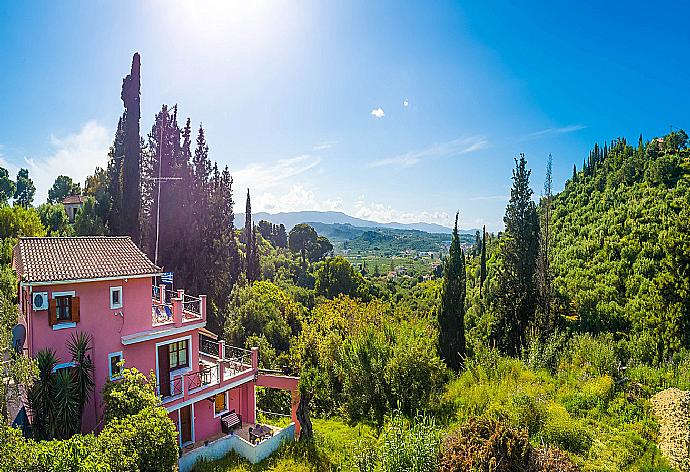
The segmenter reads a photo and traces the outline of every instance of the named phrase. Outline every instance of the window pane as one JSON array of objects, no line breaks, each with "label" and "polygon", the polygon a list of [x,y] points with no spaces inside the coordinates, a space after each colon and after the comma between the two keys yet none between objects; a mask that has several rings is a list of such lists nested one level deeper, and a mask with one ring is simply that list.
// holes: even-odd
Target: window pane
[{"label": "window pane", "polygon": [[170,367],[171,369],[177,367],[178,363],[178,360],[177,351],[171,351],[169,355],[170,357]]},{"label": "window pane", "polygon": [[118,305],[120,302],[120,290],[114,290],[111,292],[112,296],[112,304],[114,305]]},{"label": "window pane", "polygon": [[188,365],[187,364],[187,352],[186,348],[181,350],[180,350],[178,354],[178,359],[179,365],[184,366]]},{"label": "window pane", "polygon": [[121,372],[121,367],[117,364],[119,364],[121,360],[121,355],[111,356],[110,360],[111,366],[110,364],[111,374],[113,377],[118,376]]},{"label": "window pane", "polygon": [[215,413],[217,414],[225,410],[226,409],[225,398],[225,394],[217,394],[215,398]]}]

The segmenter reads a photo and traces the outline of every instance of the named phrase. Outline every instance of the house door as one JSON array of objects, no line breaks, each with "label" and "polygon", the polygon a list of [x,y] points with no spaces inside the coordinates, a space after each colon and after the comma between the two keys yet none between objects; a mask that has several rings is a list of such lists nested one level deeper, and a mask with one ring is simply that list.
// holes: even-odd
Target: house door
[{"label": "house door", "polygon": [[191,404],[181,408],[180,411],[180,424],[181,444],[183,445],[188,443],[192,441],[192,427],[191,408]]},{"label": "house door", "polygon": [[158,382],[160,387],[159,394],[164,397],[170,396],[170,362],[168,350],[168,345],[158,346],[158,376],[159,374]]}]

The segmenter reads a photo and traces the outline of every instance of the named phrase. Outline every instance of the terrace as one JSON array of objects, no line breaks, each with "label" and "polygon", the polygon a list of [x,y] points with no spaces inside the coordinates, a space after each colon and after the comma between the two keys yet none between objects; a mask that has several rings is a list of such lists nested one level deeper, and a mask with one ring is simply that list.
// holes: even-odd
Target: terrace
[{"label": "terrace", "polygon": [[163,404],[169,404],[176,400],[190,398],[211,388],[221,388],[245,377],[258,367],[258,353],[232,346],[225,346],[223,341],[214,341],[201,335],[200,342],[198,369],[172,378],[170,386],[170,395],[163,396]]},{"label": "terrace", "polygon": [[156,327],[168,325],[173,325],[178,326],[185,323],[203,321],[206,317],[206,296],[202,295],[198,297],[194,297],[186,294],[184,290],[180,290],[174,291],[166,289],[165,285],[152,286],[152,326]]}]

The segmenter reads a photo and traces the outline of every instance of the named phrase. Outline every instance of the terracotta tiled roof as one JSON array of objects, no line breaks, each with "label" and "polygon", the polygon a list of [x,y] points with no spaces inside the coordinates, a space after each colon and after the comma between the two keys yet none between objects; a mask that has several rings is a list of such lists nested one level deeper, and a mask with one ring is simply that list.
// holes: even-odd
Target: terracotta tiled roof
[{"label": "terracotta tiled roof", "polygon": [[75,204],[82,203],[86,200],[86,196],[78,195],[68,195],[70,196],[65,197],[62,202],[64,204]]},{"label": "terracotta tiled roof", "polygon": [[20,279],[25,282],[51,282],[158,274],[162,271],[135,245],[129,236],[116,237],[94,236],[85,237],[21,237],[13,252],[13,265]]}]

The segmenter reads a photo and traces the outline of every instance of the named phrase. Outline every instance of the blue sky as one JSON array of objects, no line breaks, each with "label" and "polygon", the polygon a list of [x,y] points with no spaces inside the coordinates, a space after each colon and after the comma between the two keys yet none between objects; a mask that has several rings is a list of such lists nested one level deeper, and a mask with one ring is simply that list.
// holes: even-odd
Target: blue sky
[{"label": "blue sky", "polygon": [[560,188],[594,143],[622,136],[635,141],[641,132],[647,138],[667,132],[670,126],[689,128],[690,30],[687,26],[690,6],[665,4],[659,8],[633,3],[545,5],[541,2],[315,2],[267,2],[3,2],[0,9],[0,164],[13,170],[28,166],[38,186],[37,201],[43,201],[54,178],[62,172],[81,180],[104,160],[122,109],[120,86],[135,50],[142,54],[142,132],[150,130],[154,113],[163,103],[178,104],[181,116],[190,116],[196,128],[203,121],[213,159],[228,165],[235,178],[237,210],[244,209],[244,188],[251,187],[254,211],[335,210],[380,221],[427,221],[450,225],[455,210],[461,211],[461,226],[501,229],[514,157],[524,151],[532,170],[532,187],[540,193],[547,155],[553,154],[555,187]]}]

